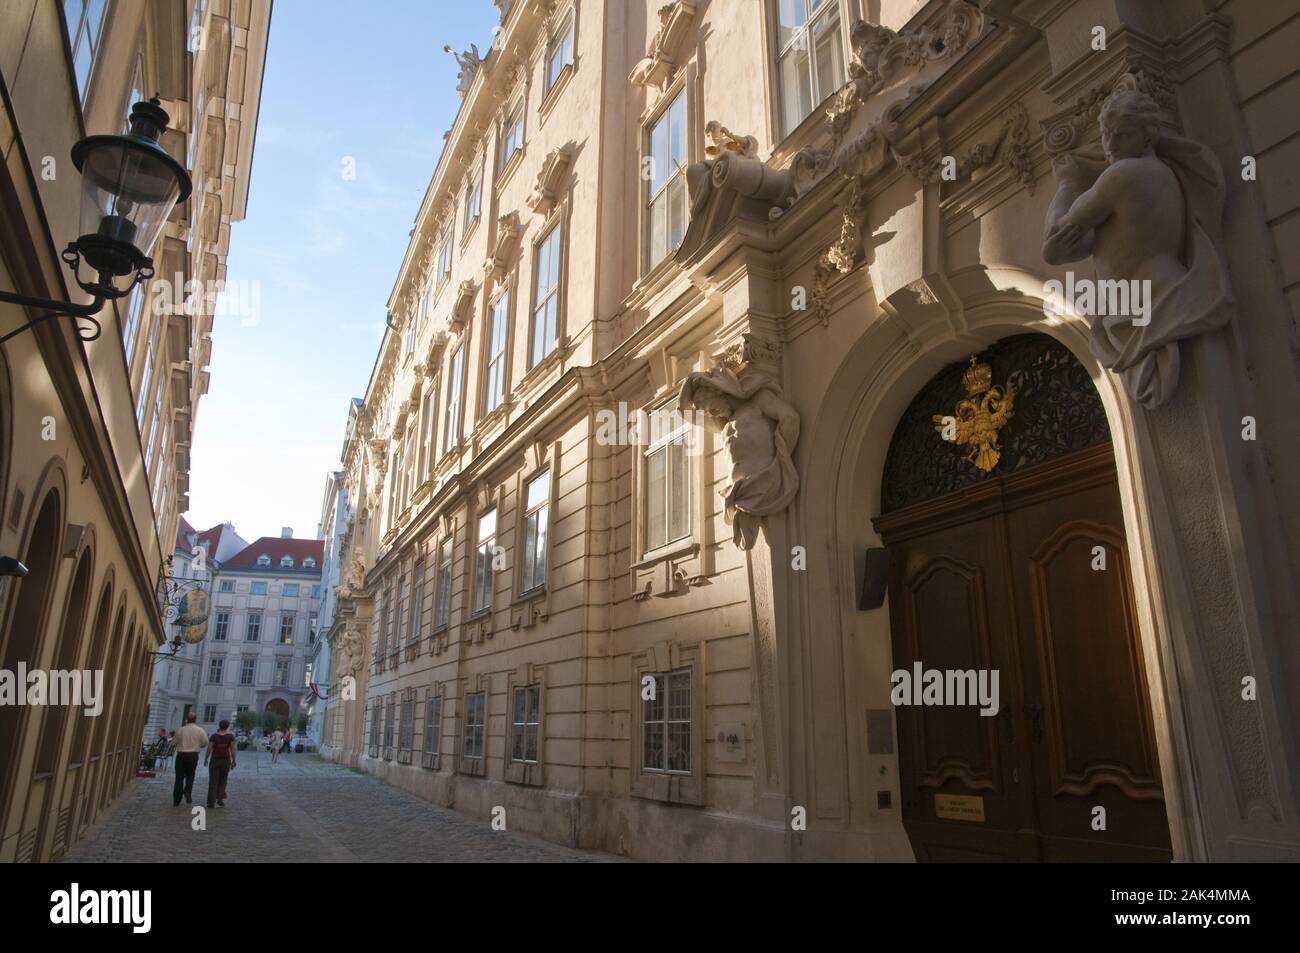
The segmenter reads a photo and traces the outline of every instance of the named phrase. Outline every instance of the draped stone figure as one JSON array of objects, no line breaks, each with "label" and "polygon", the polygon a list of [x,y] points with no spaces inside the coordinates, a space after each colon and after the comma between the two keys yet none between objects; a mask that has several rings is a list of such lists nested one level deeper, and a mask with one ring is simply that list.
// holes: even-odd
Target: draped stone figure
[{"label": "draped stone figure", "polygon": [[1104,157],[1082,151],[1064,154],[1054,159],[1054,171],[1060,185],[1047,214],[1042,257],[1052,265],[1092,258],[1099,280],[1149,281],[1149,309],[1145,322],[1134,323],[1132,314],[1090,314],[1091,349],[1101,365],[1118,373],[1130,395],[1150,409],[1164,403],[1173,395],[1179,377],[1179,341],[1223,326],[1230,320],[1234,305],[1219,242],[1225,190],[1222,172],[1213,152],[1198,142],[1160,132],[1158,104],[1144,92],[1121,84],[1104,104],[1099,116]]},{"label": "draped stone figure", "polygon": [[799,435],[800,420],[796,411],[782,398],[780,385],[760,374],[743,381],[729,367],[721,366],[689,374],[679,392],[679,406],[706,412],[720,426],[731,461],[730,483],[721,491],[726,521],[733,526],[733,542],[744,550],[754,545],[761,517],[784,511],[798,491],[799,480],[791,455]]}]

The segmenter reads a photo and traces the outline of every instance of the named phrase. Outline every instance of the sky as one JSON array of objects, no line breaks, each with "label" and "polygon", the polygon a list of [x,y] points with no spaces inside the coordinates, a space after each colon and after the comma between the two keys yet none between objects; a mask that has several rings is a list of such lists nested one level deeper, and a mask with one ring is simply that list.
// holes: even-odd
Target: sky
[{"label": "sky", "polygon": [[232,225],[226,280],[233,293],[215,316],[209,393],[199,401],[191,462],[189,523],[200,530],[228,520],[248,542],[291,526],[298,537],[316,536],[327,473],[339,469],[349,401],[364,394],[384,327],[386,307],[415,219],[459,103],[454,59],[442,46],[466,51],[473,42],[485,56],[498,13],[490,0],[275,0],[245,220]]}]

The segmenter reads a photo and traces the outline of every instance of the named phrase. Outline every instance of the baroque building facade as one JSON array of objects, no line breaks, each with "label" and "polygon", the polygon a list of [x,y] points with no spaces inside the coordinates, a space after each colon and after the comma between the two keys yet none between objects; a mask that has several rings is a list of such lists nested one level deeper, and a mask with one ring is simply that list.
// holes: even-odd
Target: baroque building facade
[{"label": "baroque building facade", "polygon": [[[427,191],[389,302],[389,324],[361,403],[347,421],[342,480],[351,504],[342,537],[329,690],[337,694],[330,756],[432,800],[560,841],[650,859],[1296,859],[1300,854],[1295,573],[1300,550],[1297,437],[1297,255],[1287,240],[1297,198],[1286,171],[1296,160],[1295,63],[1276,51],[1296,25],[1296,3],[1189,0],[1143,5],[1090,0],[711,0],[606,4],[575,0],[508,2],[488,53],[459,53],[461,106]],[[985,709],[928,698],[929,671],[1001,677]],[[1102,314],[1075,287],[1120,290],[1135,298]]]},{"label": "baroque building facade", "polygon": [[[153,652],[168,638],[161,581],[187,501],[189,452],[198,401],[207,390],[212,314],[178,307],[179,288],[224,277],[230,225],[245,214],[271,3],[247,0],[17,0],[0,8],[0,139],[6,158],[0,177],[0,286],[23,295],[83,303],[89,299],[73,282],[57,251],[77,237],[82,180],[69,158],[73,144],[91,134],[122,134],[131,105],[156,94],[170,121],[159,142],[190,173],[195,189],[173,212],[152,252],[156,278],[98,311],[99,336],[85,319],[46,321],[0,344],[0,553],[24,564],[27,575],[0,579],[0,665],[5,670],[85,670],[104,673],[103,711],[85,718],[65,707],[5,707],[0,713],[0,860],[45,860],[60,854],[90,826],[134,774],[150,690]],[[0,334],[7,335],[38,316],[33,309],[0,303]]]},{"label": "baroque building facade", "polygon": [[[197,694],[201,644],[183,642],[184,627],[177,624],[177,619],[168,619],[168,639],[176,648],[156,658],[142,741],[147,744],[156,739],[159,729],[170,732],[183,725],[188,714],[194,707]],[[196,558],[195,539],[198,535],[182,516],[179,521],[170,575],[188,589],[192,587],[208,590],[211,581],[205,562]]]}]

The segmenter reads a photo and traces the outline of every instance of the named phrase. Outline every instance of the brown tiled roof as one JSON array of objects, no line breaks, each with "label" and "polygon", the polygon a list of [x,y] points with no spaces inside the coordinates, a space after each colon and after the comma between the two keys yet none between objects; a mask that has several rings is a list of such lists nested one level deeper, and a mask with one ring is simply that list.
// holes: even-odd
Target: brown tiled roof
[{"label": "brown tiled roof", "polygon": [[[221,564],[223,570],[264,568],[278,571],[281,559],[286,555],[294,559],[294,569],[301,569],[303,560],[308,557],[314,558],[316,564],[315,569],[319,571],[323,555],[323,541],[291,538],[269,537],[261,537]],[[257,559],[265,553],[271,560],[271,567],[257,567]]]},{"label": "brown tiled roof", "polygon": [[195,534],[195,530],[182,515],[178,522],[177,538],[175,548],[180,551],[189,552],[191,548],[190,537]]}]

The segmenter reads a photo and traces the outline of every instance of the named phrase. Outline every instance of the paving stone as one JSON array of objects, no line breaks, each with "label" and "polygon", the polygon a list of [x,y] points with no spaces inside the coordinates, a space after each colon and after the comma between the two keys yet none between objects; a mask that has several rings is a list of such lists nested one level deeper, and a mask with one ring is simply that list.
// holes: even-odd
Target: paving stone
[{"label": "paving stone", "polygon": [[[174,774],[169,771],[151,779],[134,779],[100,822],[63,857],[64,862],[468,862],[603,862],[619,860],[611,855],[563,847],[526,834],[492,830],[488,819],[471,818],[422,800],[370,776],[306,753],[283,756],[272,766],[269,752],[244,752],[228,778],[226,806],[207,810],[206,831],[192,831],[191,806],[170,803]],[[200,762],[194,785],[194,807],[206,804],[208,773]]]}]

